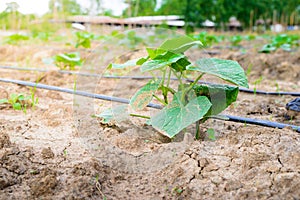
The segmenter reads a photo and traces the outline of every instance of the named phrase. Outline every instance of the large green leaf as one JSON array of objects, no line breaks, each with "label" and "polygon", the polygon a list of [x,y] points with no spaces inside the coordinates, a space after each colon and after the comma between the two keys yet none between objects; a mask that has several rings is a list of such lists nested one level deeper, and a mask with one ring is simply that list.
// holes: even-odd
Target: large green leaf
[{"label": "large green leaf", "polygon": [[56,58],[60,61],[66,61],[73,62],[79,65],[81,65],[81,61],[79,53],[75,52],[71,53],[60,54],[56,55]]},{"label": "large green leaf", "polygon": [[207,96],[212,104],[211,110],[210,108],[209,112],[205,115],[208,116],[217,115],[227,108],[231,104],[236,101],[239,90],[238,87],[226,85],[221,85],[215,84],[211,85],[207,85],[201,84],[203,85],[195,85],[193,88],[197,96]]},{"label": "large green leaf", "polygon": [[128,61],[122,64],[111,63],[108,67],[108,69],[124,69],[124,68],[136,66],[137,65],[136,63],[141,59],[131,59],[133,60],[128,60]]},{"label": "large green leaf", "polygon": [[141,66],[141,71],[143,72],[156,70],[167,66],[173,64],[171,63],[175,63],[179,60],[186,57],[182,54],[177,54],[167,51],[169,52],[166,52],[157,56],[155,59],[144,62]]},{"label": "large green leaf", "polygon": [[159,48],[162,49],[169,51],[171,51],[177,54],[178,53],[182,53],[184,52],[193,46],[197,45],[201,45],[203,44],[199,41],[196,41],[191,38],[187,36],[182,36],[175,38],[166,40]]},{"label": "large green leaf", "polygon": [[171,64],[171,68],[175,69],[178,73],[179,72],[185,71],[187,66],[191,65],[191,63],[186,59],[188,58],[182,58],[180,59],[176,62]]},{"label": "large green leaf", "polygon": [[187,70],[199,71],[205,73],[217,76],[222,79],[237,85],[249,88],[247,78],[243,69],[236,61],[219,59],[215,58],[202,58],[204,59],[200,59],[194,64],[196,65],[192,66],[191,65],[187,67]]},{"label": "large green leaf", "polygon": [[163,49],[157,48],[159,49],[151,48],[146,48],[148,55],[151,59],[154,59],[158,56],[167,52],[168,51]]},{"label": "large green leaf", "polygon": [[160,81],[158,81],[150,80],[146,85],[139,89],[131,99],[130,102],[130,104],[134,110],[141,110],[145,108],[151,101],[153,97],[153,94],[157,91],[158,87],[159,89]]},{"label": "large green leaf", "polygon": [[104,123],[108,123],[112,121],[113,120],[119,122],[123,121],[127,119],[129,115],[127,111],[127,105],[119,105],[114,107],[106,110],[99,114],[97,114],[94,116],[101,118],[103,122]]},{"label": "large green leaf", "polygon": [[154,116],[151,119],[151,124],[154,128],[158,130],[168,137],[172,138],[182,130],[191,124],[199,120],[210,110],[211,104],[208,98],[204,96],[195,97],[186,104],[181,101],[182,96],[182,92],[179,92],[174,95],[173,101],[166,107]]}]

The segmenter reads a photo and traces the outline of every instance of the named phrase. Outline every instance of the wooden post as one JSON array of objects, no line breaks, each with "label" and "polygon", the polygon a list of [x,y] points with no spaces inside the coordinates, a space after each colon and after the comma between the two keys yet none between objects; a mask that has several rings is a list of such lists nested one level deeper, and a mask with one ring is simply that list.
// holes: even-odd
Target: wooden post
[{"label": "wooden post", "polygon": [[295,11],[291,13],[290,17],[290,21],[289,21],[291,26],[294,26],[295,18]]},{"label": "wooden post", "polygon": [[273,12],[273,18],[272,23],[273,27],[277,22],[277,19],[276,14],[277,16],[277,12],[275,9]]},{"label": "wooden post", "polygon": [[250,32],[254,31],[253,30],[253,20],[254,12],[252,9],[250,12],[250,19],[249,24],[250,28],[249,26],[250,29]]},{"label": "wooden post", "polygon": [[136,0],[135,10],[134,15],[135,18],[138,14],[139,6],[139,0]]}]

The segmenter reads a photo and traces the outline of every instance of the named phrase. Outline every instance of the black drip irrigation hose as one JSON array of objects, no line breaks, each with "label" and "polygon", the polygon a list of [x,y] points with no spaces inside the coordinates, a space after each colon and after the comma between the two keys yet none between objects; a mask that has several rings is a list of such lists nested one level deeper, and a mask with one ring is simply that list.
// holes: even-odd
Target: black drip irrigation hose
[{"label": "black drip irrigation hose", "polygon": [[[62,74],[66,74],[82,76],[86,76],[103,78],[120,79],[133,79],[140,80],[147,79],[151,79],[154,77],[150,76],[123,76],[105,75],[101,75],[89,73],[76,72],[72,71],[62,70],[57,71]],[[266,95],[281,96],[285,95],[294,96],[300,96],[300,92],[281,92],[283,91],[277,92],[271,92],[260,90],[253,90],[245,88],[240,87],[239,90],[241,92],[255,94]],[[28,71],[48,72],[51,70],[43,69],[31,68],[27,68],[8,66],[0,66],[1,69],[3,69],[17,70]],[[208,82],[199,81],[199,83],[208,84],[213,84]],[[186,81],[191,82],[193,82],[193,80],[187,79],[186,80]],[[177,80],[177,78],[171,78],[171,80]]]},{"label": "black drip irrigation hose", "polygon": [[244,88],[239,88],[239,91],[242,92],[249,93],[253,94],[253,93],[257,94],[268,95],[273,95],[280,96],[285,95],[296,96],[300,96],[300,92],[281,92],[283,91],[277,92],[270,92],[259,90],[255,90],[255,91],[250,89]]},{"label": "black drip irrigation hose", "polygon": [[[37,83],[30,82],[17,80],[6,79],[0,78],[0,82],[11,83],[26,86],[55,91],[69,93],[87,97],[92,98],[99,99],[107,101],[119,102],[120,103],[129,104],[129,100],[128,99],[115,97],[104,95],[97,94],[81,91],[64,88]],[[236,116],[226,115],[218,115],[221,116],[215,119],[224,120],[224,118],[229,121],[241,123],[250,124],[268,127],[277,128],[281,129],[285,127],[290,127],[296,131],[300,133],[300,126],[297,126],[288,124],[273,122],[265,120],[261,120]],[[163,107],[157,104],[150,103],[146,106],[148,107],[158,109],[162,109]]]},{"label": "black drip irrigation hose", "polygon": [[[128,99],[115,97],[104,95],[96,94],[83,91],[75,90],[53,86],[37,83],[29,82],[25,81],[17,80],[6,79],[0,78],[0,82],[11,83],[26,86],[43,89],[50,90],[67,93],[74,94],[91,98],[101,99],[101,100],[117,102],[127,104],[129,104],[129,100]],[[159,109],[163,108],[159,105],[150,103],[148,106],[154,108]]]},{"label": "black drip irrigation hose", "polygon": [[227,115],[220,115],[220,116],[229,118],[229,121],[242,123],[249,124],[264,126],[269,127],[277,128],[281,129],[286,127],[290,127],[300,133],[300,126],[298,126],[287,124],[275,122],[273,122],[265,120],[261,120],[249,118],[235,116]]}]

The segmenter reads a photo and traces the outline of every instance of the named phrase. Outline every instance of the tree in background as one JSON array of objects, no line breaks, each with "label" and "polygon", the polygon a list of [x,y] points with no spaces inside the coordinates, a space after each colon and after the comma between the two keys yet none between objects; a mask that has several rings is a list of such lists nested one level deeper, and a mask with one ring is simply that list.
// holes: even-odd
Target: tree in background
[{"label": "tree in background", "polygon": [[279,22],[288,24],[295,23],[299,23],[300,0],[249,0],[245,1],[237,0],[163,0],[162,5],[155,14],[172,15],[181,15],[185,17],[186,24],[196,26],[200,26],[203,21],[209,19],[215,22],[220,25],[228,22],[230,17],[235,16],[242,24],[246,28],[254,24],[257,19],[262,19],[266,21],[268,19]]},{"label": "tree in background", "polygon": [[35,19],[35,16],[31,14],[32,15],[24,15],[18,11],[19,7],[19,5],[15,2],[11,2],[6,4],[6,9],[2,12],[0,14],[0,29],[6,30],[7,29],[13,29],[17,30],[27,28],[28,26],[29,21]]},{"label": "tree in background", "polygon": [[55,15],[62,15],[60,14],[67,15],[76,15],[83,14],[86,12],[81,8],[80,4],[78,4],[76,0],[50,0],[49,3],[49,11]]},{"label": "tree in background", "polygon": [[162,0],[162,2],[161,7],[157,10],[156,14],[161,15],[180,15],[184,16],[185,12],[186,12],[187,4],[187,0],[181,0],[183,1],[177,0]]},{"label": "tree in background", "polygon": [[126,8],[123,12],[123,16],[126,17],[144,16],[154,15],[155,14],[156,2],[157,4],[156,0],[126,0],[128,1],[124,1],[128,4],[128,8]]}]

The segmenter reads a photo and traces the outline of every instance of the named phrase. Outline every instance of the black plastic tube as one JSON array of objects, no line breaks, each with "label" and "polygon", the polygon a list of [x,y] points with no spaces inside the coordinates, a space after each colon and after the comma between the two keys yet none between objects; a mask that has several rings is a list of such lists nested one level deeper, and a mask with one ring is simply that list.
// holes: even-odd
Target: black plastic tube
[{"label": "black plastic tube", "polygon": [[235,116],[227,115],[219,115],[229,119],[229,121],[243,123],[257,125],[268,127],[278,128],[281,129],[286,127],[290,127],[298,132],[300,132],[300,126],[298,126],[287,124],[275,122],[273,122],[265,120],[261,120],[249,118]]},{"label": "black plastic tube", "polygon": [[[0,78],[0,82],[12,83],[15,84],[32,87],[43,89],[50,90],[67,93],[74,94],[91,98],[101,99],[101,100],[117,102],[127,104],[129,104],[129,100],[128,99],[115,97],[104,95],[96,94],[78,90],[74,90],[55,86],[51,86],[43,84],[30,82],[18,80],[15,80]],[[163,108],[161,106],[156,104],[151,103],[147,106],[154,108],[159,109]]]},{"label": "black plastic tube", "polygon": [[[82,91],[74,90],[54,86],[44,85],[46,84],[34,83],[25,81],[6,79],[0,78],[0,82],[11,83],[26,86],[38,88],[42,89],[51,90],[68,93],[93,98],[109,101],[119,102],[120,103],[129,104],[129,100],[128,99],[109,96],[96,94],[91,93]],[[241,123],[251,124],[256,125],[281,129],[285,127],[291,127],[295,130],[300,133],[300,126],[295,126],[293,125],[274,122],[263,120],[254,119],[228,115],[220,115],[220,118],[215,118],[221,120],[225,118],[227,118],[229,122],[230,121]],[[160,105],[151,103],[146,106],[157,109],[161,109],[164,108]]]},{"label": "black plastic tube", "polygon": [[[102,75],[95,74],[89,73],[76,72],[72,71],[60,70],[58,72],[62,74],[67,74],[83,76],[97,77],[102,78],[121,79],[133,79],[140,80],[147,79],[151,79],[154,77],[150,76],[124,76]],[[254,94],[267,95],[282,96],[280,95],[300,96],[300,92],[271,92],[259,90],[253,90],[245,88],[239,88],[239,91],[242,92]],[[43,69],[31,68],[27,68],[8,66],[0,66],[0,68],[4,69],[17,70],[28,71],[32,71],[47,72],[51,70]],[[208,82],[199,81],[199,83],[209,84],[213,84]],[[193,82],[193,80],[187,79],[186,80],[186,81],[191,82]],[[177,78],[171,78],[171,80],[177,80]]]}]

